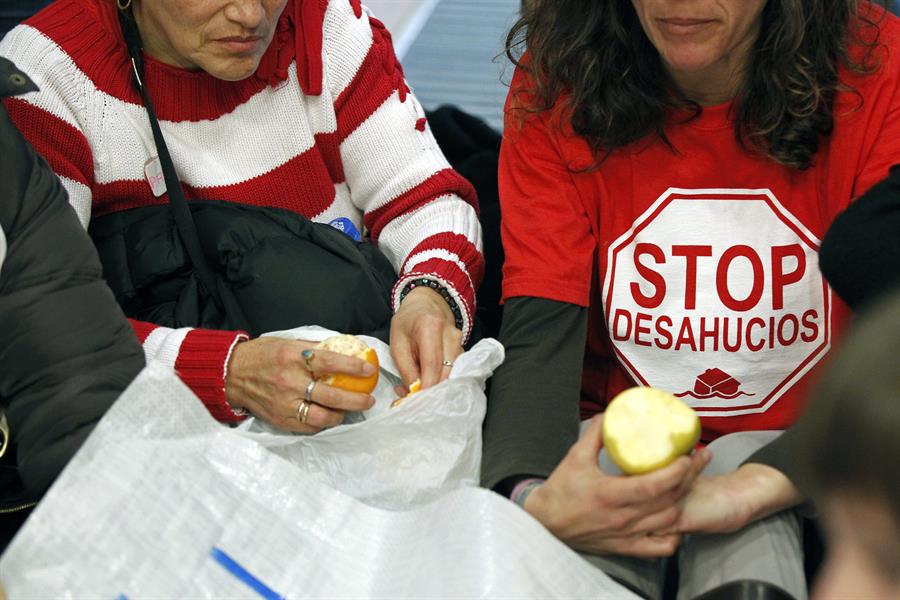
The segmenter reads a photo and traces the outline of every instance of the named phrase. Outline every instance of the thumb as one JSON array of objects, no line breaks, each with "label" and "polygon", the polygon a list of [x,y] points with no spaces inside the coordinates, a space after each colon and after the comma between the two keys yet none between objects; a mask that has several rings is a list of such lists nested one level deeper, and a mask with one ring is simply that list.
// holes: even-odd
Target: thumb
[{"label": "thumb", "polygon": [[594,416],[578,440],[572,447],[572,454],[579,460],[584,460],[596,465],[598,455],[603,446],[603,414],[599,414]]}]

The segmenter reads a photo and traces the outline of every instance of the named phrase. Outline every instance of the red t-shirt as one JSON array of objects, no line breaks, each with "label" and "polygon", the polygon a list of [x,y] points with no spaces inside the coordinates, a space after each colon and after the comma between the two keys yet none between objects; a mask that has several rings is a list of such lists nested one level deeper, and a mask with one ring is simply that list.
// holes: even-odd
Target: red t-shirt
[{"label": "red t-shirt", "polygon": [[[787,428],[798,416],[812,374],[820,367],[848,316],[848,308],[833,294],[818,269],[818,243],[835,216],[900,161],[900,20],[888,15],[882,24],[881,41],[885,46],[880,69],[867,77],[844,73],[843,80],[860,94],[840,93],[835,102],[835,129],[805,172],[785,167],[765,157],[742,150],[735,137],[729,104],[704,108],[702,116],[688,123],[672,122],[665,130],[677,153],[654,137],[616,151],[594,171],[572,172],[594,162],[588,147],[553,110],[522,119],[522,111],[508,111],[499,175],[505,252],[503,299],[522,296],[544,298],[591,308],[582,386],[582,417],[599,412],[616,393],[637,383],[671,391],[700,412],[706,441],[732,431]],[[528,88],[527,76],[520,70],[513,79],[513,91]]]}]

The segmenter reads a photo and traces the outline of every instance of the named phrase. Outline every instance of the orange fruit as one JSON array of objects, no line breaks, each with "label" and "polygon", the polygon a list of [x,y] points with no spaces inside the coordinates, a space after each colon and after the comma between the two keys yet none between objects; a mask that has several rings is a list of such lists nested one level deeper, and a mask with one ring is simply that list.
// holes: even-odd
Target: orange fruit
[{"label": "orange fruit", "polygon": [[400,405],[403,401],[419,391],[420,391],[421,387],[421,379],[417,379],[409,386],[409,390],[408,394],[393,401],[390,407],[394,408]]},{"label": "orange fruit", "polygon": [[371,364],[376,368],[370,376],[356,376],[343,373],[323,374],[317,379],[323,383],[348,391],[370,394],[376,386],[379,378],[379,363],[376,351],[354,336],[343,334],[328,338],[317,345],[316,349],[326,350],[349,356],[355,356]]}]

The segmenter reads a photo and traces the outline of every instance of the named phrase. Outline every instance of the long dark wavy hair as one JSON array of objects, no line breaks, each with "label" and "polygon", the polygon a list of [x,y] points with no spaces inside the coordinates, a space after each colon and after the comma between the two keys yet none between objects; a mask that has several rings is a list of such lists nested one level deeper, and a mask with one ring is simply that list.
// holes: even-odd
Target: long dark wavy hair
[{"label": "long dark wavy hair", "polygon": [[[508,35],[505,52],[515,65],[529,73],[534,86],[526,90],[531,100],[517,106],[533,113],[551,109],[561,100],[564,118],[569,119],[575,132],[587,140],[599,162],[611,152],[654,133],[670,145],[663,126],[669,109],[687,110],[692,119],[703,109],[678,90],[668,75],[658,53],[643,30],[630,0],[526,0],[521,16]],[[737,96],[735,108],[735,134],[742,147],[764,154],[779,163],[797,169],[808,169],[822,141],[833,129],[835,95],[841,87],[839,67],[861,74],[877,69],[878,21],[884,9],[859,0],[768,0],[763,9],[761,27]],[[864,51],[851,54],[850,48],[857,45]],[[528,60],[520,60],[527,47]]]}]

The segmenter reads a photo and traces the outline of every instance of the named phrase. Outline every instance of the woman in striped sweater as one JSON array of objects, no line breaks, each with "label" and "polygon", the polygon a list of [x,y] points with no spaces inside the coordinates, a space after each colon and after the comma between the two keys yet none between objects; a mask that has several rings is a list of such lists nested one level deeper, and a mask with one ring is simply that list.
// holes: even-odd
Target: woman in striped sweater
[{"label": "woman in striped sweater", "polygon": [[[357,0],[132,0],[109,0],[59,0],[12,31],[0,43],[0,52],[34,77],[40,91],[4,101],[13,120],[61,178],[80,221],[86,228],[92,218],[132,208],[168,203],[167,195],[152,186],[145,167],[157,155],[143,103],[132,82],[131,63],[116,11],[131,10],[143,41],[145,82],[188,199],[211,198],[251,205],[263,203],[298,213],[313,220],[368,232],[400,276],[393,293],[392,352],[407,385],[419,377],[425,387],[445,377],[471,327],[475,291],[483,269],[476,197],[470,185],[450,168],[428,129],[421,106],[409,92],[383,24],[368,15]],[[131,320],[147,357],[170,364],[221,422],[239,421],[247,410],[279,426],[309,433],[340,422],[344,409],[357,410],[368,407],[371,397],[314,385],[311,408],[300,412],[298,402],[311,388],[312,372],[337,367],[352,373],[365,373],[363,362],[319,351],[310,363],[300,355],[310,344],[271,338],[249,339],[245,332],[186,328],[173,329]]]}]

